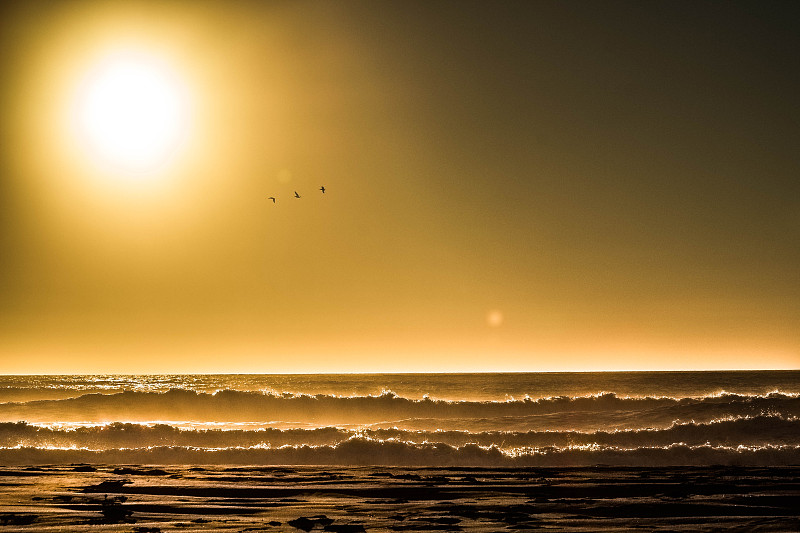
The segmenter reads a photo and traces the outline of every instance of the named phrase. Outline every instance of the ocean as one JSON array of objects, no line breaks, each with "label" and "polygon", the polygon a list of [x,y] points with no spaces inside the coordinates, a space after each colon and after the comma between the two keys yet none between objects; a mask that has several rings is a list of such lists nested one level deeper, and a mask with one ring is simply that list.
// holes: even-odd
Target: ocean
[{"label": "ocean", "polygon": [[0,465],[63,464],[304,465],[439,467],[655,466],[704,465],[778,466],[800,464],[800,371],[717,371],[709,372],[646,372],[292,375],[174,375],[0,376]]}]

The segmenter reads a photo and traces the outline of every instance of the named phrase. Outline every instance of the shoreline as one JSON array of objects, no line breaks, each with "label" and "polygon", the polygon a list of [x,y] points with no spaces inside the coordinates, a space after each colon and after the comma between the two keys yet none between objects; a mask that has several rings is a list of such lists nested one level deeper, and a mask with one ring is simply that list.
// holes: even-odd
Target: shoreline
[{"label": "shoreline", "polygon": [[388,531],[529,531],[552,527],[561,531],[626,531],[643,528],[650,531],[699,531],[732,528],[765,531],[800,531],[800,466],[761,467],[739,466],[622,467],[610,466],[506,468],[458,467],[415,468],[371,466],[320,466],[104,465],[75,464],[0,467],[0,525],[6,531],[110,531],[155,533],[169,531]]}]

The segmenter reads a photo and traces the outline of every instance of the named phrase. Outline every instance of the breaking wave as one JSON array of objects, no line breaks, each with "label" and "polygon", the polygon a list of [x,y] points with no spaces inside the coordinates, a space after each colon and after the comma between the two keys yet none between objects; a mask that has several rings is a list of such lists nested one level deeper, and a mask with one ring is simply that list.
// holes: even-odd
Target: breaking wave
[{"label": "breaking wave", "polygon": [[330,427],[313,429],[199,430],[182,429],[163,424],[149,425],[125,423],[59,429],[39,426],[23,422],[0,424],[0,461],[10,464],[37,462],[183,463],[389,465],[480,466],[613,464],[618,465],[729,464],[794,464],[800,461],[800,419],[775,415],[761,415],[711,421],[707,423],[677,423],[665,429],[653,429],[583,432],[536,431],[518,432],[410,431],[398,429],[349,429]]},{"label": "breaking wave", "polygon": [[406,430],[394,428],[386,429],[352,429],[329,427],[310,429],[280,429],[267,427],[253,430],[185,429],[165,424],[151,424],[115,423],[62,429],[40,426],[24,422],[0,423],[0,447],[83,448],[97,450],[118,448],[157,447],[229,448],[233,447],[328,446],[335,446],[356,438],[363,438],[378,442],[401,442],[411,444],[441,443],[457,447],[473,444],[481,446],[496,446],[502,449],[525,447],[612,446],[619,447],[666,446],[673,444],[728,446],[800,445],[800,419],[775,415],[760,415],[753,417],[728,418],[705,423],[676,423],[665,429],[650,428],[646,429],[586,432],[570,431],[491,431],[487,432]]},{"label": "breaking wave", "polygon": [[547,428],[552,415],[569,419],[576,429],[583,429],[581,418],[617,428],[629,427],[634,419],[638,427],[665,426],[677,421],[705,422],[727,417],[756,416],[768,413],[778,413],[788,416],[800,416],[800,395],[778,391],[762,395],[748,395],[728,393],[686,398],[658,397],[620,397],[613,393],[574,397],[563,396],[534,399],[528,398],[499,401],[455,401],[403,398],[388,390],[381,395],[353,396],[282,394],[226,390],[210,393],[174,389],[166,392],[144,392],[128,391],[109,394],[94,393],[66,399],[0,403],[0,420],[37,422],[68,421],[106,422],[117,421],[144,422],[158,420],[173,420],[219,422],[290,422],[317,425],[358,424],[376,424],[389,421],[418,420],[458,420],[473,421],[507,419],[519,426],[528,423],[531,429]]},{"label": "breaking wave", "polygon": [[[381,388],[379,378],[358,378],[337,389],[327,382],[313,394],[236,388],[263,384],[252,376],[148,377],[110,377],[10,378],[0,393],[0,464],[116,463],[123,464],[395,465],[400,466],[558,466],[613,465],[654,466],[726,464],[735,465],[800,465],[800,390],[784,376],[765,375],[752,392],[727,392],[711,384],[712,376],[690,374],[700,385],[676,396],[580,392],[573,395],[504,397],[499,376],[490,394],[469,399],[437,399],[423,395],[422,385],[407,397]],[[436,377],[434,392],[457,398],[459,378]],[[522,391],[522,383],[535,382],[529,375],[508,390]],[[655,377],[635,375],[629,379],[644,382]],[[393,378],[405,391],[404,378]],[[185,386],[170,388],[177,381]],[[633,386],[625,390],[644,391]]]},{"label": "breaking wave", "polygon": [[610,446],[583,446],[528,448],[502,450],[496,446],[487,447],[471,444],[458,447],[442,443],[413,444],[393,441],[377,441],[361,438],[355,438],[336,445],[311,446],[307,445],[272,448],[259,446],[216,449],[181,447],[118,448],[107,450],[41,448],[26,447],[0,449],[0,461],[4,464],[102,463],[113,464],[207,464],[338,465],[437,466],[580,466],[599,464],[639,466],[705,465],[712,464],[741,465],[787,465],[800,463],[800,446],[772,445],[754,447],[736,446],[688,445],[681,443],[660,447],[625,448]]}]

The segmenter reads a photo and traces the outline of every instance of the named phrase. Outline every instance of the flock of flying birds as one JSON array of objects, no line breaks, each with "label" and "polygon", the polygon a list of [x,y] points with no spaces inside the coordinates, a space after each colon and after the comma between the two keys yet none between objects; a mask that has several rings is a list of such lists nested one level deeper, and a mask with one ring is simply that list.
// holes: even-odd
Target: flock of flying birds
[{"label": "flock of flying birds", "polygon": [[[266,198],[274,203],[276,203],[276,198],[272,196]],[[294,198],[301,198],[301,194],[300,196],[297,191],[294,191]],[[319,190],[324,194],[326,190],[325,186],[321,186]]]}]

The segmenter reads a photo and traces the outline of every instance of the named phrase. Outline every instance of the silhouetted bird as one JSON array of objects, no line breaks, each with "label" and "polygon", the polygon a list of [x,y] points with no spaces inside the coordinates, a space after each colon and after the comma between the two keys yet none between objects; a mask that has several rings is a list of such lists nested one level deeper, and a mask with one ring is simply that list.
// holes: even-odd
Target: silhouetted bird
[{"label": "silhouetted bird", "polygon": [[301,197],[297,192],[296,190],[294,193],[295,198],[299,198]]},{"label": "silhouetted bird", "polygon": [[323,187],[322,185],[320,189],[323,194],[324,194],[326,189],[325,189],[324,185]]},{"label": "silhouetted bird", "polygon": [[273,201],[274,204],[276,202],[276,198],[274,197],[269,197],[267,198]]}]

